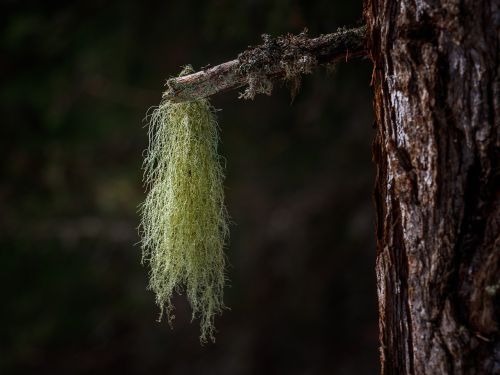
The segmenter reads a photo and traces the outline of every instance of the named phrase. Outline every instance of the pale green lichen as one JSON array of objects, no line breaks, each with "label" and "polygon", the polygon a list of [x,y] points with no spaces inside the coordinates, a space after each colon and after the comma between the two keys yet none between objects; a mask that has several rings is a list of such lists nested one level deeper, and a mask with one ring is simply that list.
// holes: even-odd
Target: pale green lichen
[{"label": "pale green lichen", "polygon": [[223,250],[228,235],[227,216],[224,204],[223,171],[217,149],[219,136],[214,111],[206,99],[175,104],[165,100],[152,113],[149,132],[149,147],[144,161],[145,181],[149,188],[149,193],[141,208],[141,243],[143,251],[143,260],[150,265],[150,288],[156,295],[156,301],[161,310],[160,319],[165,312],[170,324],[174,318],[172,300],[173,292],[185,292],[192,308],[192,318],[200,318],[201,335],[200,339],[202,343],[210,339],[214,342],[214,318],[224,307],[222,298],[225,279],[225,258]]}]

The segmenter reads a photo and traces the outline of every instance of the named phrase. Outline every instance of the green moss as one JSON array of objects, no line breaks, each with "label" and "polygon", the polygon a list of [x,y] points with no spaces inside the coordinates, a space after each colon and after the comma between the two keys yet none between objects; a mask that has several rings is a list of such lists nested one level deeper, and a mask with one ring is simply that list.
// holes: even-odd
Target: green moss
[{"label": "green moss", "polygon": [[165,312],[170,324],[173,318],[172,293],[185,291],[192,308],[192,318],[200,318],[201,334],[200,339],[202,343],[210,339],[214,342],[214,316],[222,312],[225,263],[223,249],[228,235],[227,216],[224,204],[223,172],[217,150],[218,138],[218,128],[214,112],[206,99],[192,102],[178,103],[164,102],[152,113],[149,132],[149,146],[145,160],[145,180],[150,190],[141,208],[142,217],[141,228],[143,260],[151,265],[149,288],[156,293],[156,301],[161,309],[160,320]]}]

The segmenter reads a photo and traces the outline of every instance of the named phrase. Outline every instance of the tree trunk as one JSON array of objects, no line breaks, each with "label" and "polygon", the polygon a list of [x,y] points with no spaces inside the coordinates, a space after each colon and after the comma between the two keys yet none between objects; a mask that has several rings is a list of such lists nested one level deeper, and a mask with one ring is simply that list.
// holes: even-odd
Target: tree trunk
[{"label": "tree trunk", "polygon": [[375,198],[377,214],[377,273],[382,374],[500,374],[500,0],[472,0],[367,0],[365,11],[368,27],[369,50],[374,64],[374,102],[377,132],[373,147],[373,157],[377,167]]}]

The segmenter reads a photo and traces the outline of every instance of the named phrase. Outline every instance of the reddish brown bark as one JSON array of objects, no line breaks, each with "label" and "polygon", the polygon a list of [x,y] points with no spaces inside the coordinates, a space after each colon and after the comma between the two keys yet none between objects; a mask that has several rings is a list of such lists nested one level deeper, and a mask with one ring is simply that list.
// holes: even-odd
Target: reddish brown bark
[{"label": "reddish brown bark", "polygon": [[375,198],[377,213],[377,270],[382,374],[500,374],[500,2],[476,0],[368,0],[366,6],[369,50],[374,64],[374,102],[377,132],[372,151],[377,168]]}]

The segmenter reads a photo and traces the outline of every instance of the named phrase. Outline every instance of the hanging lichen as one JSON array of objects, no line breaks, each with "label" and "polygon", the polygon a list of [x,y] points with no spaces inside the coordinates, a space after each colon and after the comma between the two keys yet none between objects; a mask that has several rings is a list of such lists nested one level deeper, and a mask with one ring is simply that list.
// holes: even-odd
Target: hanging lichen
[{"label": "hanging lichen", "polygon": [[223,249],[228,233],[227,216],[224,204],[223,172],[217,150],[218,140],[218,128],[213,108],[206,99],[175,104],[165,100],[152,113],[149,132],[149,146],[145,160],[145,181],[149,188],[149,193],[141,208],[142,217],[141,228],[143,260],[151,265],[149,288],[156,293],[156,301],[161,310],[160,319],[165,312],[170,324],[173,318],[172,293],[185,291],[192,308],[192,318],[200,318],[201,334],[200,339],[203,343],[209,339],[214,340],[214,318],[224,307],[222,299],[225,276],[225,260]]}]

